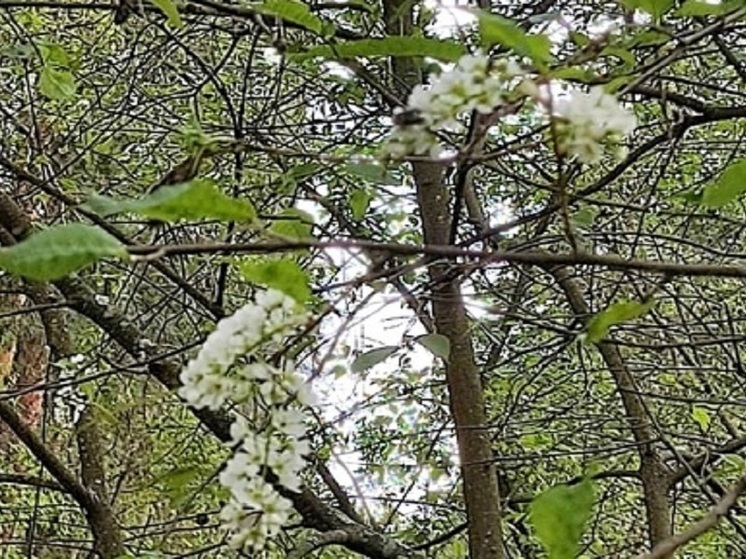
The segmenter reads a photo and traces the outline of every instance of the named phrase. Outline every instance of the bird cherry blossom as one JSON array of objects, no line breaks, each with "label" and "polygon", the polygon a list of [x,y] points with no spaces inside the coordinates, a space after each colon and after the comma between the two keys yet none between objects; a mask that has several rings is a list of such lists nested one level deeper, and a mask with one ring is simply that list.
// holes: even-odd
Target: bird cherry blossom
[{"label": "bird cherry blossom", "polygon": [[604,142],[609,141],[615,142],[633,131],[637,123],[634,114],[621,107],[615,96],[605,93],[602,86],[595,86],[587,93],[576,91],[567,98],[560,99],[554,106],[554,117],[557,121],[560,138],[560,146],[566,153],[577,156],[580,161],[587,163],[597,162],[602,156]]},{"label": "bird cherry blossom", "polygon": [[395,121],[403,119],[396,117],[405,113],[414,115],[413,122],[395,124],[387,146],[387,152],[391,157],[400,158],[409,155],[425,155],[436,158],[442,151],[434,132],[443,130],[461,132],[465,128],[458,118],[465,113],[476,111],[482,114],[489,114],[506,101],[511,92],[513,79],[524,73],[518,64],[508,60],[499,60],[492,63],[488,57],[482,54],[462,56],[453,69],[439,75],[429,87],[418,85],[411,91],[406,108],[395,111]]},{"label": "bird cherry blossom", "polygon": [[278,480],[278,485],[292,491],[300,491],[302,483],[300,475],[311,447],[306,439],[306,418],[303,408],[315,402],[309,386],[289,361],[282,368],[267,363],[261,352],[275,350],[309,318],[291,298],[276,290],[258,292],[254,301],[218,323],[216,328],[208,337],[195,358],[190,361],[179,376],[183,384],[178,394],[189,404],[197,408],[219,409],[229,401],[236,403],[250,403],[252,420],[239,415],[230,427],[230,445],[234,453],[219,476],[220,483],[227,488],[231,496],[220,515],[223,526],[230,532],[228,544],[237,549],[260,549],[288,523],[294,511],[291,501],[280,494],[276,487],[266,482],[263,474],[268,468]]}]

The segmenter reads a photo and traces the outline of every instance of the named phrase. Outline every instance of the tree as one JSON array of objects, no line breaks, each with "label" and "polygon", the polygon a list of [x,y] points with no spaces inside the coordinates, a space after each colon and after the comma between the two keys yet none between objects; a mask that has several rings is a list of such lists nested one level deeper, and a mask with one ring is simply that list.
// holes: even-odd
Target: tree
[{"label": "tree", "polygon": [[[0,0],[2,146],[0,150],[0,317],[7,326],[0,341],[2,549],[6,557],[223,557],[534,557],[670,557],[683,546],[692,557],[736,557],[746,550],[746,531],[738,498],[744,489],[743,300],[744,85],[743,2],[656,1],[502,3],[459,9],[402,0],[336,3],[269,0],[252,4],[161,0],[104,4]],[[457,27],[443,26],[447,14],[459,14]]]}]

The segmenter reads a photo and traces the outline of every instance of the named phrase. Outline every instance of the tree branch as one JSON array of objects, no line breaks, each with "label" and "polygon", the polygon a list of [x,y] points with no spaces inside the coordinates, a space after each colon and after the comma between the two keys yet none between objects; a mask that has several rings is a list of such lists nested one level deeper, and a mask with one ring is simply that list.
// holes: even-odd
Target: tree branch
[{"label": "tree branch", "polygon": [[743,476],[735,485],[731,487],[725,495],[710,511],[707,515],[697,522],[684,532],[675,535],[661,542],[649,553],[638,555],[636,559],[662,559],[670,556],[679,548],[687,544],[713,528],[717,525],[721,518],[727,515],[730,510],[736,503],[738,499],[746,490],[746,476]]}]

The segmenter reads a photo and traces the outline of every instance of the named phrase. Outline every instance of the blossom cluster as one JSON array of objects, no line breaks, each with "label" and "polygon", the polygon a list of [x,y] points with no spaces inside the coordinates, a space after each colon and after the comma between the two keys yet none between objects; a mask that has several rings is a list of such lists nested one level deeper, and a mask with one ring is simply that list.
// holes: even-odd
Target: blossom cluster
[{"label": "blossom cluster", "polygon": [[405,111],[415,115],[417,122],[395,125],[387,147],[388,153],[393,157],[402,157],[408,155],[428,155],[434,158],[439,155],[441,148],[434,132],[441,130],[460,131],[464,128],[457,118],[464,113],[474,111],[484,114],[489,114],[505,101],[510,91],[509,83],[523,71],[517,63],[503,59],[492,64],[487,56],[479,54],[462,56],[453,69],[439,75],[429,88],[419,85],[414,88],[409,97],[406,109],[399,109],[394,115],[401,114]]},{"label": "blossom cluster", "polygon": [[560,138],[560,147],[568,154],[577,156],[580,161],[587,163],[597,162],[602,156],[604,142],[617,141],[634,130],[637,124],[635,115],[621,107],[615,97],[604,92],[602,85],[591,88],[589,93],[575,92],[566,99],[559,99],[554,108],[554,113]]},{"label": "blossom cluster", "polygon": [[220,483],[229,490],[231,498],[219,515],[223,525],[230,533],[229,544],[236,549],[260,549],[288,523],[293,512],[292,504],[264,479],[268,468],[276,478],[278,484],[292,491],[300,491],[301,483],[300,473],[310,448],[304,437],[306,419],[303,407],[313,404],[313,395],[301,376],[287,363],[282,369],[269,364],[259,355],[259,350],[268,351],[281,347],[282,342],[307,320],[307,315],[299,310],[295,301],[276,290],[268,290],[258,294],[254,303],[245,306],[229,317],[219,322],[214,332],[210,334],[195,358],[190,361],[180,376],[183,385],[179,393],[191,405],[198,408],[218,409],[229,400],[237,403],[252,402],[252,420],[239,416],[230,427],[231,445],[235,452],[220,475]]},{"label": "blossom cluster", "polygon": [[[600,159],[605,145],[617,143],[636,127],[635,115],[620,106],[615,96],[605,93],[602,86],[593,87],[588,94],[578,90],[553,102],[551,88],[544,81],[529,77],[516,62],[506,59],[493,61],[481,54],[462,56],[453,70],[440,74],[428,88],[421,86],[415,87],[410,95],[405,109],[398,109],[394,115],[394,126],[385,149],[387,155],[396,159],[412,155],[437,158],[442,150],[435,133],[439,131],[463,131],[463,126],[459,119],[464,113],[474,111],[483,114],[490,114],[508,101],[523,97],[531,99],[548,110],[546,114],[552,119],[557,133],[558,151],[578,158],[581,162],[594,163]],[[548,95],[543,95],[541,83],[547,86]]]}]

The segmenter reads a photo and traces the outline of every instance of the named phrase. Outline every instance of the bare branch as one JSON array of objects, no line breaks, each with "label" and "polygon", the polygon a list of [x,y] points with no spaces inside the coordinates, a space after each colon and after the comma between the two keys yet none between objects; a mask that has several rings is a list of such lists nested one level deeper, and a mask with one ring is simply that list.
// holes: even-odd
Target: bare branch
[{"label": "bare branch", "polygon": [[707,515],[697,522],[684,532],[675,535],[661,542],[650,553],[638,555],[636,559],[659,559],[667,557],[679,548],[689,543],[716,526],[722,517],[726,516],[730,510],[736,503],[738,499],[746,490],[746,476],[742,476],[735,485],[731,487],[725,495],[710,511]]}]

